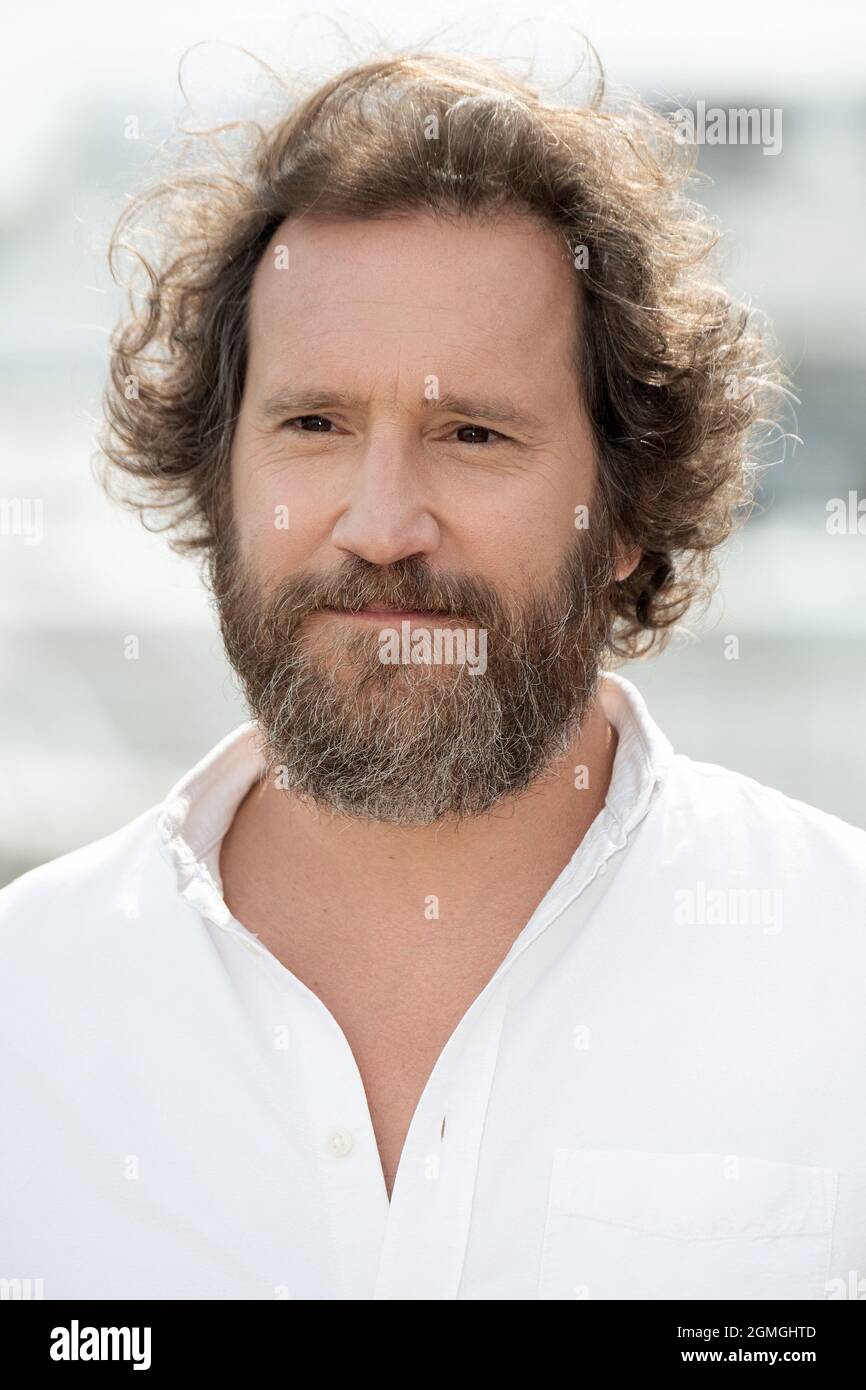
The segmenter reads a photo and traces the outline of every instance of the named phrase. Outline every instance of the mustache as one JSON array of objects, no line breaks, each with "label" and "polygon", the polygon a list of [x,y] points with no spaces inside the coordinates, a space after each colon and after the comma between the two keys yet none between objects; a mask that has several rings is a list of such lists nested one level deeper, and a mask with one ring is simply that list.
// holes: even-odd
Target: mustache
[{"label": "mustache", "polygon": [[329,575],[295,575],[281,581],[268,596],[272,611],[284,620],[299,621],[312,613],[325,609],[354,612],[370,607],[402,609],[479,622],[482,626],[493,627],[501,621],[503,605],[494,588],[484,581],[434,572],[414,556],[383,568],[354,556],[341,570]]}]

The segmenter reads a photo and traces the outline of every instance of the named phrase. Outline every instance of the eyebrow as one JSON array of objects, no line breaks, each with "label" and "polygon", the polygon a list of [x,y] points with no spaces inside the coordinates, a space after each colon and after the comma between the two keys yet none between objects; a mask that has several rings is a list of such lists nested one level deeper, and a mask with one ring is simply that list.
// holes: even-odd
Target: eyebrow
[{"label": "eyebrow", "polygon": [[[447,411],[473,419],[482,419],[531,432],[542,431],[547,423],[530,410],[505,398],[471,397],[450,391],[438,398],[420,400],[422,407],[429,410]],[[262,420],[271,420],[307,413],[317,413],[336,408],[352,409],[365,406],[368,402],[335,388],[313,386],[299,389],[282,389],[266,397],[257,409]]]}]

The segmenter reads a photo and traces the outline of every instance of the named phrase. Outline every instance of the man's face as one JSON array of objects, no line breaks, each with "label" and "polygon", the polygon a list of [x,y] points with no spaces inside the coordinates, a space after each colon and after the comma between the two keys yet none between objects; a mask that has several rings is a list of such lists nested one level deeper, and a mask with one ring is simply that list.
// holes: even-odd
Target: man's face
[{"label": "man's face", "polygon": [[[592,696],[607,626],[605,594],[614,561],[602,517],[592,506],[595,469],[589,426],[580,403],[573,358],[578,326],[573,271],[556,237],[517,213],[491,223],[443,223],[427,216],[373,221],[287,221],[278,229],[255,275],[251,299],[247,375],[231,456],[233,521],[212,555],[212,580],[227,650],[265,735],[269,764],[283,786],[350,814],[410,825],[481,812],[530,784],[573,735]],[[365,606],[413,611],[416,616],[363,615]],[[389,665],[382,660],[384,628],[396,632]],[[588,507],[589,529],[575,525]]]}]

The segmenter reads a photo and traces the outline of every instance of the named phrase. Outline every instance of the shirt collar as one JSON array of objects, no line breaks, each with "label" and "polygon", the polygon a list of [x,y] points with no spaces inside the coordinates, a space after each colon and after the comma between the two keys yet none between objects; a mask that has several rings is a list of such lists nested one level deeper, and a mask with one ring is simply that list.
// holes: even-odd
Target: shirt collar
[{"label": "shirt collar", "polygon": [[655,790],[662,785],[674,754],[673,746],[650,715],[643,697],[630,681],[612,672],[605,672],[599,690],[603,710],[619,736],[613,769],[604,807],[615,819],[626,834],[642,816]]},{"label": "shirt collar", "polygon": [[[176,869],[180,891],[211,918],[223,923],[231,917],[203,858],[226,833],[247,791],[266,771],[258,725],[252,719],[236,727],[178,781],[158,807],[157,829],[164,852]],[[672,745],[650,716],[642,696],[630,681],[612,672],[603,673],[599,695],[606,716],[617,731],[618,741],[604,811],[594,827],[607,843],[607,851],[622,847],[629,832],[642,818],[657,787],[661,785],[673,755]],[[589,833],[595,850],[599,838]]]}]

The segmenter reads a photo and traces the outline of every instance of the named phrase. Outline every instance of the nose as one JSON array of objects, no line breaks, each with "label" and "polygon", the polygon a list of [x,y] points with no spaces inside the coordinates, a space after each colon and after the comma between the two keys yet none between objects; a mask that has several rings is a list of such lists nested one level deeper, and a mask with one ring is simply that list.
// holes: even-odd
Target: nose
[{"label": "nose", "polygon": [[391,440],[387,443],[371,444],[360,461],[351,485],[351,494],[334,527],[332,541],[338,548],[351,552],[376,565],[392,564],[411,555],[430,555],[439,543],[439,526],[431,510],[419,464],[408,442]]}]

